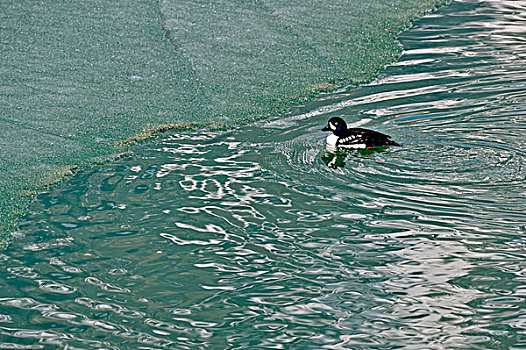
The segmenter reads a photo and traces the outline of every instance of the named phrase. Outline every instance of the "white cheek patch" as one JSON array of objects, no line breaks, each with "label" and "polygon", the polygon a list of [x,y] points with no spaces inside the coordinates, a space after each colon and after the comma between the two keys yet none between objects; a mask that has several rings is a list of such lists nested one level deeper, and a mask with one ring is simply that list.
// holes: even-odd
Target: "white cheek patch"
[{"label": "white cheek patch", "polygon": [[329,122],[329,126],[331,130],[336,130],[336,126],[334,124],[330,123]]}]

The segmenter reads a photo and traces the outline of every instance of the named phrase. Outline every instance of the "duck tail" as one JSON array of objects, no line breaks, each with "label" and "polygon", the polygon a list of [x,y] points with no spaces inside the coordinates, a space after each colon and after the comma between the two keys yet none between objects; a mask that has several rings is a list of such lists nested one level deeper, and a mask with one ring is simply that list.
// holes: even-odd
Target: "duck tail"
[{"label": "duck tail", "polygon": [[403,145],[394,141],[390,139],[387,140],[387,145],[390,146],[404,147],[403,146]]}]

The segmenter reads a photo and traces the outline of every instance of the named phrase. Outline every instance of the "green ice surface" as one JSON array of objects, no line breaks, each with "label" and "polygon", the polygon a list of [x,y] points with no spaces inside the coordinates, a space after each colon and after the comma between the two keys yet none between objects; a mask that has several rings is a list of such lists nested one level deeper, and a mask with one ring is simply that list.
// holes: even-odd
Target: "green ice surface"
[{"label": "green ice surface", "polygon": [[126,151],[127,141],[146,137],[158,126],[179,127],[191,126],[230,127],[281,112],[294,103],[324,89],[371,80],[382,67],[395,60],[400,51],[395,37],[414,18],[444,2],[440,0],[252,0],[137,0],[41,1],[19,0],[1,0],[0,8],[0,237],[5,237],[16,228],[16,218],[24,214],[31,198],[47,185],[56,182],[76,166],[88,166]]}]

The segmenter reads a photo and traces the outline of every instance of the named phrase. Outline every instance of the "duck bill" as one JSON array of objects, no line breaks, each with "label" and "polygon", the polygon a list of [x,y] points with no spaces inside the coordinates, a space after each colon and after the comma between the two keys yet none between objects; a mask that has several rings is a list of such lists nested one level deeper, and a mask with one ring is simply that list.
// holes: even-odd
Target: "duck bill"
[{"label": "duck bill", "polygon": [[322,129],[320,130],[323,131],[330,131],[330,130],[329,126],[327,126]]}]

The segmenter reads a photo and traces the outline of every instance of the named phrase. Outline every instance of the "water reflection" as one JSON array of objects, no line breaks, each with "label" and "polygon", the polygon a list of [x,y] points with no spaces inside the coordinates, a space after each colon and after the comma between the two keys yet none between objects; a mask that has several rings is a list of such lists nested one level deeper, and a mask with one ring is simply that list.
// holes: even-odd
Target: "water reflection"
[{"label": "water reflection", "polygon": [[341,149],[340,148],[336,149],[331,148],[326,151],[321,157],[321,159],[326,166],[333,169],[343,168],[346,164],[346,157],[368,157],[372,156],[376,153],[388,151],[389,149],[388,145],[384,147],[376,147],[372,149],[351,150]]},{"label": "water reflection", "polygon": [[[373,84],[321,96],[319,100],[291,110],[286,116],[226,132],[180,132],[138,147],[135,157],[83,172],[39,197],[13,245],[0,255],[0,347],[53,348],[288,349],[341,349],[434,348],[506,349],[524,347],[524,263],[526,220],[524,213],[526,171],[524,165],[526,105],[523,90],[526,74],[523,46],[499,43],[495,35],[504,35],[514,43],[522,40],[518,27],[524,16],[518,3],[459,1],[422,21],[403,36],[405,55]],[[325,153],[325,136],[318,130],[332,115],[360,121],[353,124],[387,132],[406,147],[344,154]]]}]

